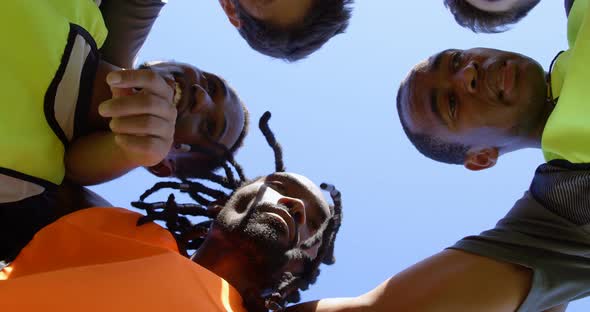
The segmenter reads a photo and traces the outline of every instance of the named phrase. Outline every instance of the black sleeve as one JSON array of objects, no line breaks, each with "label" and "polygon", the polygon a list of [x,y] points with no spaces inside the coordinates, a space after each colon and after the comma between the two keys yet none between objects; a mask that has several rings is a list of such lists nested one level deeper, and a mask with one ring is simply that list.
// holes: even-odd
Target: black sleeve
[{"label": "black sleeve", "polygon": [[139,51],[143,45],[160,11],[165,4],[165,0],[103,0],[100,7],[108,32],[108,36],[100,51],[103,59],[115,65],[127,68],[131,68],[136,57]]}]

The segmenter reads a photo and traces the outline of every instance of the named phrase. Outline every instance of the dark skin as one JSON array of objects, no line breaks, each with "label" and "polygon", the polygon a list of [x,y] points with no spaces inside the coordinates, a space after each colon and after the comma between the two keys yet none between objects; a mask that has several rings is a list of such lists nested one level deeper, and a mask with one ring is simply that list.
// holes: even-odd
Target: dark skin
[{"label": "dark skin", "polygon": [[194,164],[210,161],[209,157],[201,153],[196,152],[188,153],[182,144],[195,146],[214,151],[221,157],[223,153],[212,141],[222,145],[227,149],[231,149],[237,141],[243,128],[246,116],[239,100],[227,83],[216,75],[202,71],[190,65],[181,63],[154,63],[149,65],[151,69],[164,75],[170,73],[181,89],[183,96],[178,107],[179,115],[176,122],[174,137],[174,145],[164,160],[157,165],[149,168],[150,172],[160,177],[174,176],[178,173],[188,174],[193,170]]},{"label": "dark skin", "polygon": [[[152,172],[159,176],[181,175],[189,174],[178,170],[195,167],[194,164],[204,164],[208,159],[198,152],[191,152],[190,146],[206,147],[214,142],[231,147],[236,143],[245,123],[245,116],[241,102],[223,80],[212,74],[202,72],[196,68],[187,64],[173,63],[158,63],[149,68],[122,71],[117,67],[101,60],[96,76],[92,102],[88,113],[86,127],[83,131],[85,135],[74,142],[66,155],[66,162],[69,178],[82,184],[95,184],[113,179],[139,166],[153,167]],[[117,83],[112,82],[113,75],[121,76],[123,80]],[[171,105],[176,95],[178,102],[178,108]]]},{"label": "dark skin", "polygon": [[[283,253],[300,246],[303,242],[316,233],[319,227],[330,214],[329,207],[320,190],[308,179],[299,175],[288,173],[277,173],[259,179],[236,191],[226,205],[209,207],[219,210],[218,221],[213,224],[203,244],[193,256],[192,260],[223,278],[239,291],[251,311],[265,311],[262,293],[274,285],[283,272],[288,271],[296,274],[303,272],[303,262],[294,258],[284,263],[269,262],[269,258],[280,258],[276,252]],[[100,206],[111,206],[108,202],[87,189],[67,181],[58,188],[58,204],[61,216],[85,208]],[[262,225],[278,235],[260,245],[251,243],[252,236],[239,229],[232,232],[224,225],[241,224],[252,224],[256,228]],[[316,258],[319,245],[303,251],[312,258]],[[280,247],[271,253],[263,247],[268,244],[275,244]],[[256,218],[249,213],[253,209],[263,210]]]},{"label": "dark skin", "polygon": [[[320,226],[330,215],[330,209],[319,188],[308,179],[300,175],[289,173],[276,173],[257,180],[237,190],[224,207],[217,207],[220,211],[204,242],[191,259],[225,279],[241,293],[249,311],[265,311],[262,295],[275,284],[283,272],[300,273],[304,271],[303,261],[299,259],[291,259],[280,261],[288,251],[299,248],[310,237],[316,233]],[[301,250],[312,259],[317,256],[319,246],[317,243],[313,248]]]},{"label": "dark skin", "polygon": [[[532,275],[531,271],[517,265],[503,262],[456,250],[446,250],[409,267],[368,292],[357,297],[326,299],[299,304],[288,308],[287,312],[362,312],[366,311],[377,312],[404,311],[441,312],[473,311],[484,312],[515,312],[528,294]],[[561,312],[566,310],[567,304],[551,308],[543,312]]]},{"label": "dark skin", "polygon": [[466,168],[473,170],[485,169],[494,165],[501,154],[528,147],[540,148],[541,136],[546,122],[553,108],[553,104],[547,100],[547,87],[544,70],[537,62],[525,56],[511,52],[480,48],[466,50],[446,50],[431,57],[427,61],[416,66],[410,73],[403,87],[400,116],[405,121],[412,132],[427,134],[447,142],[460,143],[470,147],[464,164]]}]

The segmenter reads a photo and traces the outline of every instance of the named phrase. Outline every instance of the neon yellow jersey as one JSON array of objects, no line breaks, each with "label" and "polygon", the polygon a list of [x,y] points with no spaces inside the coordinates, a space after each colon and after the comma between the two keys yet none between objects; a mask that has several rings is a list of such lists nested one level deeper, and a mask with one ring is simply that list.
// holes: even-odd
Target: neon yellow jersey
[{"label": "neon yellow jersey", "polygon": [[587,0],[576,0],[573,5],[568,18],[568,39],[569,49],[559,56],[551,73],[551,82],[554,98],[558,98],[557,105],[547,121],[542,138],[542,147],[546,161],[557,159],[563,159],[573,163],[590,163],[590,118],[584,114],[590,110],[590,88],[588,84],[590,80],[590,7]]},{"label": "neon yellow jersey", "polygon": [[[1,72],[0,113],[0,176],[0,186],[6,190],[7,177],[20,179],[42,185],[60,184],[65,174],[64,159],[65,146],[72,139],[77,103],[88,107],[98,60],[98,49],[106,39],[107,31],[96,1],[91,0],[18,0],[4,1],[0,13],[0,29],[3,47],[0,51]],[[0,190],[0,203],[3,194]]]}]

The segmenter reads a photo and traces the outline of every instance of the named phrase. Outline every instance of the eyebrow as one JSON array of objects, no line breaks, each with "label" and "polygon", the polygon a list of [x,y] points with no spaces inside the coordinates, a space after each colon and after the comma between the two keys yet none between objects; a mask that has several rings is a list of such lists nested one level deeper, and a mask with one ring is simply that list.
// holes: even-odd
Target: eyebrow
[{"label": "eyebrow", "polygon": [[442,62],[443,57],[449,52],[452,51],[454,51],[454,49],[447,49],[440,52],[433,57],[432,60],[429,65],[428,71],[432,72],[433,71],[438,71]]},{"label": "eyebrow", "polygon": [[443,118],[441,113],[439,109],[438,100],[438,90],[436,89],[432,89],[429,94],[430,106],[432,112],[442,124],[444,124],[448,127],[447,121]]},{"label": "eyebrow", "polygon": [[227,119],[225,117],[225,112],[224,114],[223,123],[223,127],[221,133],[219,137],[219,139],[222,139],[226,132],[227,128]]},{"label": "eyebrow", "polygon": [[429,72],[438,71],[439,68],[442,61],[442,59],[444,55],[447,50],[443,51],[442,51],[435,55],[431,62],[430,61]]},{"label": "eyebrow", "polygon": [[227,89],[226,85],[222,79],[215,75],[211,74],[211,76],[210,77],[214,79],[217,85],[221,87],[221,89],[224,94],[228,93],[228,89]]}]

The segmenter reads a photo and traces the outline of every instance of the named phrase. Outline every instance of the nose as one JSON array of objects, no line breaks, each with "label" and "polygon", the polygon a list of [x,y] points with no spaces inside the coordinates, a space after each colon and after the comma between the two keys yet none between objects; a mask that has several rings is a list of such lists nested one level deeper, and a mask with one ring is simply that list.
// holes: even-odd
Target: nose
[{"label": "nose", "polygon": [[469,93],[475,93],[477,89],[478,83],[478,70],[479,66],[474,62],[472,61],[458,71],[456,73],[456,82],[464,89]]},{"label": "nose", "polygon": [[297,224],[302,225],[306,223],[305,205],[303,201],[299,199],[295,198],[287,197],[281,197],[277,203],[286,206],[289,212]]},{"label": "nose", "polygon": [[213,101],[207,92],[199,84],[194,84],[193,87],[194,97],[195,103],[191,103],[193,108],[192,111],[194,113],[203,113],[208,112],[213,110],[214,106]]}]

